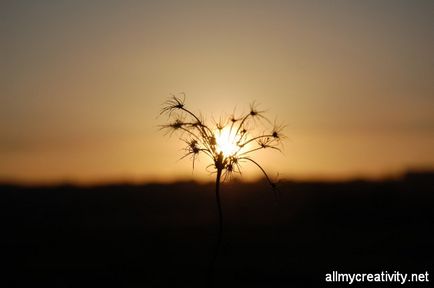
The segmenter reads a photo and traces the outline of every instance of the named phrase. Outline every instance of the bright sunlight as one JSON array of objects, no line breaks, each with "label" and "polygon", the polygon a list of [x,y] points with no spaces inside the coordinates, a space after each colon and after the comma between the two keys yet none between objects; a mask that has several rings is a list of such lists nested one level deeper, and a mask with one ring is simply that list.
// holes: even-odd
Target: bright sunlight
[{"label": "bright sunlight", "polygon": [[225,157],[228,157],[234,155],[239,149],[239,148],[236,143],[236,135],[235,133],[231,133],[231,131],[228,126],[220,130],[215,131],[217,147],[218,152],[222,152]]}]

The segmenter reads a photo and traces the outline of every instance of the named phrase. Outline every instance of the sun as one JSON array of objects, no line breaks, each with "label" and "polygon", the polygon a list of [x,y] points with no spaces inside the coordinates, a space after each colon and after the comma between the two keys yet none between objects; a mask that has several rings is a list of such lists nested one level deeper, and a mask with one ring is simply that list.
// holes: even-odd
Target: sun
[{"label": "sun", "polygon": [[217,130],[215,134],[216,136],[216,140],[217,146],[216,144],[217,151],[218,153],[222,152],[225,157],[227,157],[232,156],[238,152],[239,148],[236,143],[236,137],[235,133],[231,133],[230,127],[226,127],[221,130]]}]

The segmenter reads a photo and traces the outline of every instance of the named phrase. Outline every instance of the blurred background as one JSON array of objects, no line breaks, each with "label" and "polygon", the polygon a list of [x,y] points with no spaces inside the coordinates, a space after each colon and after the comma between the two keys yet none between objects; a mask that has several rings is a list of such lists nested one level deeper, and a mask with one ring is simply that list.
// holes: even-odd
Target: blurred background
[{"label": "blurred background", "polygon": [[[222,1],[0,1],[0,267],[0,287],[323,287],[326,274],[335,271],[346,273],[429,273],[431,283],[434,272],[434,171],[434,58],[434,1]],[[172,94],[185,93],[187,107],[211,121],[234,111],[246,113],[254,100],[270,119],[286,123],[284,152],[260,151],[254,157],[273,178],[279,174],[278,201],[255,167],[244,166],[242,181],[224,182],[221,192],[224,224],[222,246],[210,282],[210,265],[217,241],[218,221],[213,176],[204,169],[210,163],[200,158],[193,172],[190,159],[179,160],[184,154],[182,142],[158,129],[169,120],[159,115],[162,103]],[[411,283],[411,287],[427,287],[430,283]],[[403,287],[397,283],[379,283],[389,287]],[[330,287],[340,287],[342,283],[328,283]]]},{"label": "blurred background", "polygon": [[[107,1],[2,1],[0,5],[2,43],[0,73],[0,180],[33,183],[71,182],[86,183],[114,181],[168,181],[192,179],[203,181],[210,179],[202,161],[192,175],[190,161],[177,161],[183,154],[177,137],[167,138],[157,128],[168,119],[158,116],[162,103],[173,93],[186,92],[186,105],[196,112],[202,112],[208,120],[237,111],[247,111],[249,103],[257,101],[272,121],[276,118],[287,124],[284,154],[268,153],[256,156],[266,169],[284,179],[346,179],[354,177],[378,178],[416,168],[428,169],[434,166],[434,111],[433,52],[433,1]],[[243,180],[255,180],[259,174],[246,167]]]}]

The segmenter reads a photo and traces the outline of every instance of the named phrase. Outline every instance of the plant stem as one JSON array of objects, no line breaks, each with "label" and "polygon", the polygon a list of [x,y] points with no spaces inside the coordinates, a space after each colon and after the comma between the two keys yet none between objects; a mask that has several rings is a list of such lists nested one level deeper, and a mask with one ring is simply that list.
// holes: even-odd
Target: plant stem
[{"label": "plant stem", "polygon": [[223,217],[221,204],[220,197],[220,180],[222,172],[221,168],[220,170],[217,171],[216,182],[216,199],[218,210],[219,222],[218,239],[216,252],[218,252],[220,248],[222,240],[223,224]]},{"label": "plant stem", "polygon": [[218,218],[219,224],[217,240],[216,246],[213,258],[211,263],[210,270],[210,278],[212,283],[215,284],[214,282],[214,278],[215,266],[218,255],[221,248],[222,239],[223,225],[223,217],[221,204],[220,197],[220,183],[222,171],[221,167],[217,169],[216,184],[216,200],[218,211]]}]

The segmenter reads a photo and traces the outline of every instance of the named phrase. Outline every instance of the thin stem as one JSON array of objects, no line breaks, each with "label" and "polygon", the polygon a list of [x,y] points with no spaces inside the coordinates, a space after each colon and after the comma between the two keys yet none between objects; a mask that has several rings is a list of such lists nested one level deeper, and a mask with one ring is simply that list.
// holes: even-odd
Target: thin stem
[{"label": "thin stem", "polygon": [[239,135],[238,134],[242,126],[247,119],[250,115],[250,113],[246,115],[242,118],[240,123],[236,131],[235,135]]},{"label": "thin stem", "polygon": [[222,172],[222,168],[217,171],[216,182],[216,199],[218,210],[219,227],[218,234],[218,240],[217,244],[218,250],[221,245],[222,236],[223,226],[223,217],[221,204],[220,195],[220,181]]},{"label": "thin stem", "polygon": [[215,250],[212,261],[210,267],[210,279],[212,283],[213,285],[214,283],[214,276],[216,261],[218,257],[219,252],[221,248],[222,239],[223,225],[223,217],[221,204],[220,197],[220,183],[221,181],[222,169],[220,168],[217,169],[216,184],[216,200],[218,211],[218,222],[219,220],[218,236]]},{"label": "thin stem", "polygon": [[243,155],[257,151],[266,148],[261,146],[259,147],[257,147],[253,149],[247,151],[240,154],[239,155],[239,156],[243,156]]},{"label": "thin stem", "polygon": [[273,138],[273,135],[271,134],[263,134],[265,135],[260,135],[252,138],[241,144],[240,143],[240,147],[242,147],[253,141],[263,138]]},{"label": "thin stem", "polygon": [[266,179],[271,186],[274,187],[275,185],[270,179],[268,175],[264,169],[258,164],[260,163],[258,163],[252,159],[248,157],[240,157],[239,160],[247,160],[255,164],[263,173],[266,178]]},{"label": "thin stem", "polygon": [[188,129],[183,127],[179,128],[186,132],[194,138],[199,142],[199,141],[202,142],[201,138]]},{"label": "thin stem", "polygon": [[211,135],[212,133],[212,131],[205,125],[202,122],[194,113],[187,109],[182,107],[183,108],[179,108],[184,111],[193,117],[197,122],[202,129],[203,133],[204,133],[203,136],[209,136],[206,131],[207,130]]},{"label": "thin stem", "polygon": [[238,156],[243,156],[249,153],[250,153],[260,150],[269,148],[274,149],[278,151],[282,151],[277,147],[276,147],[269,145],[265,145],[267,146],[260,146],[255,148],[242,153],[238,154]]}]

